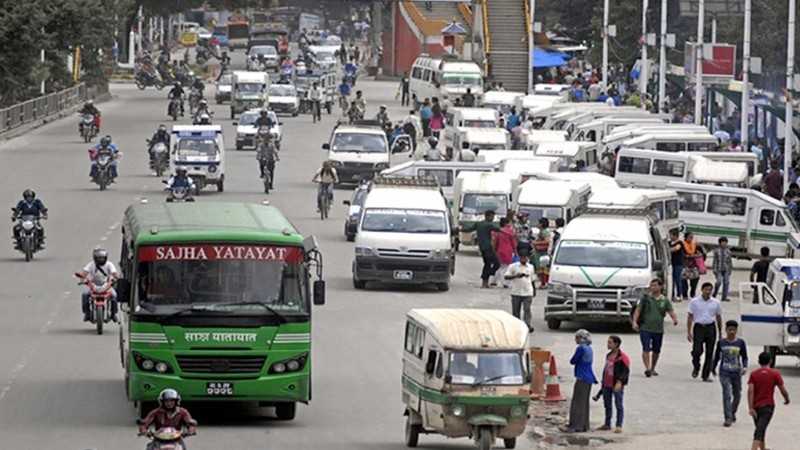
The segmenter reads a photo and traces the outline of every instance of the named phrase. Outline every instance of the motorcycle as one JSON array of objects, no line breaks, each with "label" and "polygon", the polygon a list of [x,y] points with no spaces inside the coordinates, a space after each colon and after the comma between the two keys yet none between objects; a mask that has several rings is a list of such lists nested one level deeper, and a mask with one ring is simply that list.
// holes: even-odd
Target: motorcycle
[{"label": "motorcycle", "polygon": [[192,88],[189,97],[190,114],[194,114],[198,106],[200,101],[203,99],[203,95],[198,89]]},{"label": "motorcycle", "polygon": [[[171,187],[167,187],[165,190],[169,193],[168,194],[166,201],[171,203],[173,202],[177,203],[186,202],[193,202],[195,201],[192,195],[192,189],[184,186],[175,186]],[[169,182],[164,179],[163,183],[166,184]]]},{"label": "motorcycle", "polygon": [[17,220],[17,224],[19,231],[19,236],[16,243],[16,249],[24,254],[26,262],[30,262],[33,257],[34,253],[42,249],[41,244],[41,225],[39,219],[34,216],[21,216],[17,217],[17,212],[16,208],[12,208],[13,216]]},{"label": "motorcycle", "polygon": [[147,87],[152,86],[159,90],[163,89],[164,85],[161,79],[153,74],[143,70],[141,70],[136,72],[135,77],[135,83],[138,89],[143,90]]},{"label": "motorcycle", "polygon": [[99,280],[89,280],[81,276],[80,272],[74,275],[81,279],[78,285],[86,285],[89,290],[89,315],[90,321],[96,325],[97,334],[102,336],[104,324],[111,321],[111,312],[109,306],[113,293],[113,283],[111,277],[107,277],[102,283],[98,283]]},{"label": "motorcycle", "polygon": [[193,435],[193,433],[183,432],[177,429],[170,427],[166,427],[155,431],[146,433],[140,435],[148,437],[151,440],[145,450],[185,450],[186,448],[183,443],[182,439]]},{"label": "motorcycle", "polygon": [[98,133],[95,121],[94,115],[90,114],[80,114],[79,129],[80,134],[86,143],[90,142]]},{"label": "motorcycle", "polygon": [[[162,177],[164,173],[169,167],[169,155],[167,145],[162,142],[157,142],[152,148],[151,152],[150,165],[151,170],[155,171],[157,177]],[[146,140],[149,147],[150,145],[150,140]]]},{"label": "motorcycle", "polygon": [[173,121],[176,121],[178,116],[181,112],[181,99],[177,97],[170,99],[170,102],[168,106],[168,115],[172,117]]},{"label": "motorcycle", "polygon": [[101,191],[105,190],[109,184],[110,184],[114,181],[114,177],[112,177],[111,170],[115,157],[114,155],[108,153],[98,154],[94,161],[96,166],[96,170],[95,175],[92,181],[98,185]]},{"label": "motorcycle", "polygon": [[[275,146],[274,142],[269,141],[267,142],[259,142],[259,145],[257,153],[257,157],[259,164],[261,176],[264,187],[264,193],[269,194],[270,189],[273,189],[274,181],[274,174],[276,161],[279,159],[277,154],[275,151],[271,151],[265,146]],[[266,155],[272,154],[275,156],[271,158]]]},{"label": "motorcycle", "polygon": [[197,47],[196,52],[196,63],[201,66],[205,64],[208,60],[210,58],[208,50],[204,47]]}]

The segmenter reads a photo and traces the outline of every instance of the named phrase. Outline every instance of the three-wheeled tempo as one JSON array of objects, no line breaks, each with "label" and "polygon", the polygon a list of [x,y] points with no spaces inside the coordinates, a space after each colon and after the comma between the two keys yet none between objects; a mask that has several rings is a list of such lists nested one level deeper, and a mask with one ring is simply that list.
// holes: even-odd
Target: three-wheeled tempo
[{"label": "three-wheeled tempo", "polygon": [[530,370],[530,362],[527,350],[528,328],[522,321],[503,311],[471,309],[413,309],[407,314],[403,357],[402,398],[406,408],[405,444],[409,447],[417,447],[419,434],[437,433],[451,438],[466,437],[474,439],[479,450],[489,450],[497,438],[503,439],[505,448],[515,448],[517,437],[524,432],[528,417]]}]

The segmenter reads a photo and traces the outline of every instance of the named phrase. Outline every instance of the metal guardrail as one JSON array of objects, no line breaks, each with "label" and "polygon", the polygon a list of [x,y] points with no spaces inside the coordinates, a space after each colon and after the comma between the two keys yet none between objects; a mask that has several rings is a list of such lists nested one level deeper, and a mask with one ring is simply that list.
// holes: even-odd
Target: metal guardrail
[{"label": "metal guardrail", "polygon": [[0,110],[0,134],[28,123],[45,118],[79,104],[88,98],[92,98],[108,90],[104,88],[89,88],[84,82],[67,89],[32,99]]}]

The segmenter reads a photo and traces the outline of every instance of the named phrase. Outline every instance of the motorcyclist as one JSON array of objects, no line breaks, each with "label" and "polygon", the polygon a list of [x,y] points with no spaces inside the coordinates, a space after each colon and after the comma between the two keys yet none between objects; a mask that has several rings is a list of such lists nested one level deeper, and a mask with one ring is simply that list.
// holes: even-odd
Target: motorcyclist
[{"label": "motorcyclist", "polygon": [[385,105],[380,105],[379,110],[379,111],[376,116],[376,119],[383,128],[388,122],[390,122],[387,110],[387,106]]},{"label": "motorcyclist", "polygon": [[323,163],[322,167],[317,171],[311,181],[314,182],[319,183],[317,198],[317,209],[319,212],[321,205],[321,201],[323,193],[328,194],[329,201],[332,205],[333,197],[333,185],[340,182],[336,171],[331,162],[326,160]]},{"label": "motorcyclist", "polygon": [[106,135],[101,139],[99,144],[94,147],[90,150],[90,158],[92,162],[90,173],[90,176],[93,180],[97,174],[97,160],[100,155],[105,154],[111,155],[114,159],[111,163],[110,172],[113,181],[118,175],[117,168],[116,156],[118,152],[118,148],[112,142],[111,135]]},{"label": "motorcyclist", "polygon": [[351,85],[355,85],[358,68],[353,57],[351,60],[344,66],[345,79],[349,78]]},{"label": "motorcyclist", "polygon": [[[47,219],[47,209],[41,200],[36,198],[35,192],[31,189],[27,189],[22,193],[23,199],[19,201],[13,211],[12,221],[16,222],[18,218],[25,216],[31,216],[36,219],[38,236],[41,248],[44,248],[44,241],[45,237],[43,228],[37,222],[41,218]],[[21,224],[16,223],[13,229],[15,244],[15,249],[19,240],[21,229]]]},{"label": "motorcyclist", "polygon": [[212,113],[210,113],[207,100],[201,99],[198,104],[197,108],[194,115],[194,122],[199,125],[203,116],[204,115],[209,116],[209,120]]},{"label": "motorcyclist", "polygon": [[277,148],[273,141],[273,137],[269,128],[262,127],[258,129],[257,140],[257,152],[256,156],[259,162],[260,177],[264,178],[264,169],[268,170],[270,177],[269,189],[274,189],[274,177],[275,163],[280,160]]},{"label": "motorcyclist", "polygon": [[178,99],[180,102],[180,115],[184,117],[184,99],[185,93],[183,89],[180,81],[176,81],[173,86],[173,87],[168,94],[168,98],[171,100],[174,99]]},{"label": "motorcyclist", "polygon": [[[176,390],[168,388],[161,391],[158,398],[159,407],[153,410],[143,419],[139,423],[139,435],[147,435],[149,438],[151,434],[150,427],[154,428],[156,431],[165,428],[172,428],[184,432],[183,436],[188,436],[196,434],[197,423],[191,416],[187,409],[180,407],[181,398]],[[186,448],[185,444],[182,439],[180,443],[182,448]],[[148,446],[148,450],[153,447]]]},{"label": "motorcyclist", "polygon": [[365,98],[363,96],[363,92],[359,90],[359,91],[356,92],[356,96],[354,100],[361,111],[362,117],[365,114],[367,105],[366,102]]},{"label": "motorcyclist", "polygon": [[212,124],[211,120],[211,116],[206,112],[203,113],[198,115],[195,120],[194,124],[197,125],[210,125]]},{"label": "motorcyclist", "polygon": [[425,151],[424,160],[429,161],[439,161],[443,160],[441,151],[438,148],[438,140],[435,136],[428,137],[428,144],[429,148]]},{"label": "motorcyclist", "polygon": [[167,190],[171,190],[177,188],[184,188],[190,191],[195,191],[195,185],[192,179],[188,175],[186,168],[182,167],[177,167],[174,175],[167,181],[166,188]]},{"label": "motorcyclist", "polygon": [[271,130],[274,126],[274,122],[269,114],[269,111],[266,107],[261,109],[259,116],[254,123],[257,130],[262,129],[260,128],[265,127]]},{"label": "motorcyclist", "polygon": [[338,92],[340,96],[341,100],[341,104],[347,105],[349,103],[348,99],[350,94],[352,90],[350,84],[346,80],[342,80],[341,84],[338,87]]},{"label": "motorcyclist", "polygon": [[204,94],[205,86],[201,78],[199,77],[195,77],[193,82],[191,88],[196,90],[200,93],[201,97],[202,98]]},{"label": "motorcyclist", "polygon": [[90,99],[85,102],[83,106],[79,112],[81,114],[85,114],[92,115],[94,119],[94,125],[98,134],[100,131],[100,112],[94,104],[93,100]]},{"label": "motorcyclist", "polygon": [[165,125],[164,124],[160,124],[157,130],[154,134],[149,141],[148,151],[150,158],[151,165],[155,160],[155,156],[153,150],[155,145],[159,143],[164,143],[169,149],[170,143],[170,135]]},{"label": "motorcyclist", "polygon": [[[108,252],[104,248],[98,247],[92,251],[92,261],[85,266],[82,271],[78,273],[79,277],[90,283],[101,284],[105,284],[110,276],[112,284],[119,277],[119,273],[113,263],[108,260]],[[88,289],[82,293],[82,309],[84,321],[90,321],[89,311],[90,293]],[[113,321],[117,322],[117,295],[115,290],[111,287],[111,317]]]},{"label": "motorcyclist", "polygon": [[317,82],[313,82],[311,90],[310,88],[308,95],[312,105],[312,113],[316,118],[317,120],[321,120],[321,104],[324,94],[324,92]]}]

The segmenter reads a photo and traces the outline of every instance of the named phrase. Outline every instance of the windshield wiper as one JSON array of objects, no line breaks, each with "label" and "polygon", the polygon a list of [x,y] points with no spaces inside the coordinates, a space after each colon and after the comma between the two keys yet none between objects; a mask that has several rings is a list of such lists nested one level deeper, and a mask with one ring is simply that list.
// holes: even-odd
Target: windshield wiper
[{"label": "windshield wiper", "polygon": [[493,377],[479,381],[477,381],[471,385],[474,387],[479,386],[494,381],[504,378],[513,376],[515,375],[500,375]]},{"label": "windshield wiper", "polygon": [[282,314],[277,311],[267,303],[262,301],[244,301],[246,302],[222,303],[217,303],[209,305],[212,308],[216,307],[239,306],[260,306],[262,307],[280,319],[281,323],[287,323],[288,319]]}]

